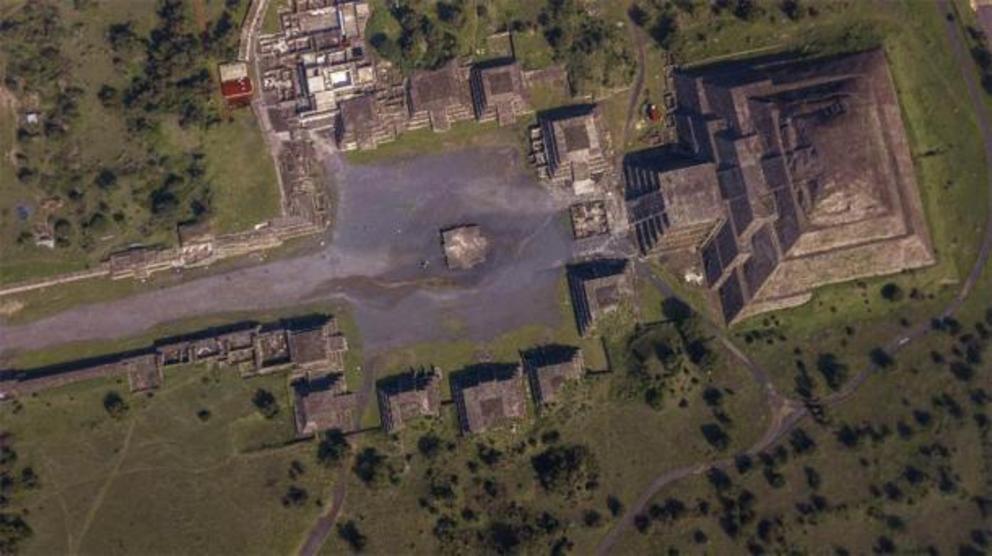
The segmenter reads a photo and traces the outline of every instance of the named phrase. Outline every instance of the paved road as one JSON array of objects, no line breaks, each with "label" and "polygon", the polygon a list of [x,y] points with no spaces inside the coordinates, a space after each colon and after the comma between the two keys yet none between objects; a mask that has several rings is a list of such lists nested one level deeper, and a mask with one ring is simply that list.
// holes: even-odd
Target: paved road
[{"label": "paved road", "polygon": [[[988,172],[988,209],[984,232],[976,260],[957,294],[941,314],[946,317],[958,311],[987,269],[992,249],[992,122],[983,92],[979,85],[974,67],[955,20],[944,19],[944,14],[951,13],[947,0],[938,0],[939,15],[945,22],[945,29],[952,45],[955,60],[966,81],[970,100],[977,115],[979,128],[983,141]],[[762,438],[746,451],[750,454],[757,454],[769,448],[790,431],[810,413],[806,408],[794,401],[778,395],[771,383],[767,373],[751,361],[721,333],[719,340],[746,365],[755,381],[765,387],[772,414],[772,421]],[[712,467],[723,468],[733,463],[731,457],[668,470],[656,477],[597,547],[597,554],[606,555],[614,548],[622,533],[631,527],[636,516],[643,512],[655,495],[664,488],[683,479],[704,473]],[[870,367],[863,370],[849,381],[841,391],[822,400],[823,405],[833,407],[849,399],[878,367]],[[884,348],[893,354],[907,347],[930,331],[929,323],[921,323],[906,333],[895,337]],[[663,284],[662,291],[670,294],[671,289]]]}]

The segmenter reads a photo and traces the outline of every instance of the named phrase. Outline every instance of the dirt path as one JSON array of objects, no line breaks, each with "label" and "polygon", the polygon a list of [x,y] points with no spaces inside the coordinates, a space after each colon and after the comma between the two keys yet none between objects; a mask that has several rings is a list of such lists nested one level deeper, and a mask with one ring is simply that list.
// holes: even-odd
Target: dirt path
[{"label": "dirt path", "polygon": [[[978,118],[978,123],[985,149],[989,195],[985,230],[976,260],[957,294],[941,314],[948,317],[958,311],[986,270],[992,249],[992,121],[969,56],[957,25],[957,18],[947,19],[943,15],[951,12],[947,0],[938,0],[937,7],[952,46],[955,60],[967,83],[969,96]],[[750,454],[757,454],[769,448],[790,431],[810,413],[807,409],[793,400],[782,397],[774,389],[766,372],[752,362],[721,334],[720,340],[748,367],[754,380],[765,387],[773,417],[762,438],[746,451]],[[726,458],[669,470],[657,476],[597,547],[597,554],[604,555],[612,551],[622,534],[633,525],[634,518],[643,511],[652,498],[664,488],[682,479],[701,474],[712,467],[722,468],[731,464],[731,459]],[[836,394],[823,399],[823,406],[834,407],[849,399],[877,368],[873,366],[861,371]],[[885,347],[888,352],[894,354],[929,333],[929,323],[916,326],[909,332],[892,339]],[[662,283],[662,291],[672,292],[668,285]]]},{"label": "dirt path", "polygon": [[118,475],[121,467],[128,453],[136,423],[138,421],[132,421],[128,429],[119,455],[111,471],[95,496],[87,513],[78,537],[75,541],[75,546],[69,546],[69,552],[72,554],[78,554],[82,543],[114,480]]},{"label": "dirt path", "polygon": [[630,131],[634,121],[638,112],[638,104],[644,84],[647,69],[646,64],[645,38],[642,30],[628,17],[628,26],[630,38],[637,45],[637,51],[638,65],[634,83],[631,89],[621,143],[617,149],[617,153],[625,151],[630,138]]}]

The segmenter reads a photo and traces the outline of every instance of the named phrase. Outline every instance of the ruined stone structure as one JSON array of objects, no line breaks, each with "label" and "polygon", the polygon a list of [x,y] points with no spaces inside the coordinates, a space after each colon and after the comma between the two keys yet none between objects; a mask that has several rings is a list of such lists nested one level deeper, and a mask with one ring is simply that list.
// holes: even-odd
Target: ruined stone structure
[{"label": "ruined stone structure", "polygon": [[395,140],[399,132],[395,122],[390,122],[384,115],[379,102],[374,93],[368,93],[361,96],[345,100],[340,103],[340,110],[335,128],[335,138],[339,148],[343,150],[372,150],[377,148],[382,144]]},{"label": "ruined stone structure", "polygon": [[523,74],[519,63],[511,60],[501,60],[496,62],[476,65],[471,71],[471,89],[476,118],[481,122],[496,120],[499,126],[511,125],[516,122],[517,118],[533,111],[529,105]]},{"label": "ruined stone structure", "polygon": [[691,253],[718,314],[729,323],[763,311],[806,302],[815,286],[928,265],[935,262],[897,99],[883,51],[877,50],[852,55],[811,61],[773,60],[676,72],[678,145],[658,153],[629,157],[625,170],[628,214],[635,242],[642,254],[676,252]]},{"label": "ruined stone structure", "polygon": [[563,108],[539,114],[539,137],[535,143],[539,148],[538,156],[539,170],[542,177],[554,186],[571,188],[577,195],[596,193],[598,185],[612,174],[609,160],[609,141],[597,106],[582,105]]},{"label": "ruined stone structure", "polygon": [[468,68],[460,66],[457,62],[452,61],[440,69],[431,71],[423,70],[413,72],[408,81],[408,102],[410,117],[409,128],[414,129],[429,124],[432,130],[438,132],[448,131],[453,123],[470,119],[473,115],[470,91],[468,85]]},{"label": "ruined stone structure", "polygon": [[522,363],[529,380],[532,394],[535,402],[538,406],[554,402],[560,390],[567,382],[581,379],[584,372],[584,363],[582,353],[580,349],[568,346],[544,346],[527,351],[522,354]]},{"label": "ruined stone structure", "polygon": [[344,371],[344,355],[347,350],[347,342],[339,330],[336,319],[331,318],[313,323],[288,322],[263,325],[243,323],[221,329],[210,329],[180,337],[161,340],[144,349],[28,371],[0,370],[0,398],[25,395],[46,389],[98,377],[122,375],[127,376],[132,391],[150,390],[161,386],[163,370],[184,365],[206,363],[235,370],[243,376],[290,370],[299,378],[316,379]]},{"label": "ruined stone structure", "polygon": [[519,365],[484,364],[470,367],[452,376],[452,391],[461,429],[464,434],[470,434],[482,432],[526,416],[527,410],[527,403],[524,383]]},{"label": "ruined stone structure", "polygon": [[596,200],[573,204],[569,209],[574,239],[578,240],[608,234],[610,230],[605,200]]},{"label": "ruined stone structure", "polygon": [[569,265],[566,270],[568,284],[578,331],[582,336],[586,335],[602,315],[614,310],[620,305],[621,301],[632,294],[633,288],[628,261],[624,259],[598,259]]},{"label": "ruined stone structure", "polygon": [[318,379],[298,382],[294,386],[294,419],[298,438],[309,437],[330,429],[337,429],[345,433],[353,432],[358,429],[359,416],[358,396],[354,393],[347,393],[343,375],[327,375]]},{"label": "ruined stone structure", "polygon": [[449,269],[456,270],[468,270],[484,262],[488,251],[488,241],[482,233],[481,228],[477,225],[465,225],[446,229],[441,231],[441,241],[446,263]]},{"label": "ruined stone structure", "polygon": [[441,372],[438,368],[414,370],[379,380],[377,387],[377,395],[382,425],[386,432],[393,433],[405,427],[406,423],[414,419],[425,416],[436,417],[440,415],[441,399],[440,385],[442,378]]}]

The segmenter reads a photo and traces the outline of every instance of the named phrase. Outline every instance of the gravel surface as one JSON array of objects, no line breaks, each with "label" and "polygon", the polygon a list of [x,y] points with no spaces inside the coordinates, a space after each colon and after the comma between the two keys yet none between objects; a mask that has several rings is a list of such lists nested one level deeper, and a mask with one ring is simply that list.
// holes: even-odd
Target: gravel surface
[{"label": "gravel surface", "polygon": [[[571,256],[572,244],[563,209],[534,179],[515,150],[489,147],[421,157],[380,165],[348,166],[337,157],[326,162],[338,186],[338,218],[332,240],[318,252],[223,273],[105,303],[77,307],[37,321],[17,326],[0,326],[0,351],[38,349],[63,343],[135,335],[155,325],[211,313],[260,310],[326,300],[344,300],[351,304],[366,347],[373,351],[410,343],[460,338],[483,340],[528,323],[559,324],[556,288],[562,266]],[[454,272],[445,268],[439,242],[439,228],[466,223],[480,224],[491,243],[488,261],[470,271]]]}]

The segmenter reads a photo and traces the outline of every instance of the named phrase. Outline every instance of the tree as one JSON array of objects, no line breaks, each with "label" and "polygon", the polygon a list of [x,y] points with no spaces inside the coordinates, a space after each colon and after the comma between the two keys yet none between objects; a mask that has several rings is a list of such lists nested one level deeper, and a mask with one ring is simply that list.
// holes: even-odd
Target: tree
[{"label": "tree", "polygon": [[598,465],[593,455],[589,449],[582,445],[572,445],[555,445],[548,448],[531,459],[532,466],[538,481],[545,490],[569,497],[586,493],[598,487]]},{"label": "tree", "polygon": [[838,391],[847,379],[848,373],[848,367],[837,358],[837,356],[831,353],[818,354],[816,365],[817,369],[824,378],[829,388],[834,391]]},{"label": "tree", "polygon": [[367,537],[360,532],[357,525],[353,519],[337,525],[337,532],[339,537],[347,543],[354,552],[362,552],[367,544]]},{"label": "tree", "polygon": [[267,390],[259,388],[256,391],[252,398],[252,403],[261,414],[267,419],[273,419],[279,412],[279,408],[278,403],[274,395]]},{"label": "tree", "polygon": [[594,528],[599,526],[602,521],[602,517],[600,513],[595,510],[590,509],[585,511],[582,518],[583,522],[587,527]]},{"label": "tree", "polygon": [[71,238],[73,230],[72,224],[67,219],[58,219],[54,224],[54,232],[56,245],[60,247],[67,247],[71,245]]},{"label": "tree", "polygon": [[21,516],[5,513],[0,513],[0,554],[16,554],[21,543],[32,537],[33,531],[29,525],[25,522]]},{"label": "tree", "polygon": [[802,10],[800,5],[799,0],[782,0],[779,6],[783,14],[789,19],[793,21],[799,20],[802,14]]},{"label": "tree", "polygon": [[882,286],[880,293],[883,298],[891,302],[901,301],[905,295],[903,291],[896,283],[889,282]]},{"label": "tree", "polygon": [[419,438],[417,444],[419,453],[428,459],[433,459],[439,453],[441,445],[441,439],[435,433],[427,433]]},{"label": "tree", "polygon": [[381,454],[374,447],[367,447],[356,456],[353,468],[354,473],[368,486],[380,486],[386,483],[392,478],[387,461],[387,457]]},{"label": "tree", "polygon": [[103,399],[103,404],[104,408],[110,416],[116,419],[121,419],[127,414],[129,407],[123,398],[115,391],[111,391],[106,393]]},{"label": "tree", "polygon": [[327,467],[333,467],[338,465],[347,455],[350,451],[350,445],[342,432],[338,429],[332,429],[325,432],[318,446],[316,455],[317,461]]},{"label": "tree", "polygon": [[284,507],[301,507],[306,503],[309,497],[308,491],[295,485],[291,485],[283,496],[281,500]]},{"label": "tree", "polygon": [[623,505],[619,499],[615,496],[611,495],[606,498],[607,507],[612,517],[618,517],[623,511]]},{"label": "tree", "polygon": [[894,364],[894,360],[890,354],[881,348],[874,348],[869,355],[873,364],[882,369],[890,368]]},{"label": "tree", "polygon": [[720,451],[727,449],[730,440],[728,436],[721,426],[715,423],[708,423],[701,426],[700,429],[707,442],[713,447]]}]

